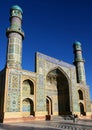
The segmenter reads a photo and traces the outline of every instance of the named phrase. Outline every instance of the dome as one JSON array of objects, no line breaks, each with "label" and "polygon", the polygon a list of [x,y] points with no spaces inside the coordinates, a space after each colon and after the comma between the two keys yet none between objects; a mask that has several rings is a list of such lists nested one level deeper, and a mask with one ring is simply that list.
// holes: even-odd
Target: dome
[{"label": "dome", "polygon": [[80,45],[82,44],[78,41],[76,41],[75,40],[74,45]]},{"label": "dome", "polygon": [[17,5],[13,5],[15,6],[12,6],[10,10],[18,10],[22,12],[20,13],[23,13],[22,9]]}]

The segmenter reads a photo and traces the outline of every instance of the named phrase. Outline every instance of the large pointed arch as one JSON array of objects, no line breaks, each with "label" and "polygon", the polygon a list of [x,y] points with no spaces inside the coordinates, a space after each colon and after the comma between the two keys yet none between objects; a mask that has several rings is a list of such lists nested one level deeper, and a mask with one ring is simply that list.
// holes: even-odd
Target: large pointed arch
[{"label": "large pointed arch", "polygon": [[49,73],[48,71],[47,75],[54,70],[59,70],[64,74],[68,81],[69,82],[70,82],[69,77],[67,74],[61,67],[57,66],[49,70]]},{"label": "large pointed arch", "polygon": [[70,86],[70,81],[68,76],[60,67],[56,67],[52,69],[48,72],[48,73],[46,77],[48,84],[49,82],[49,87],[53,87],[52,90],[53,92],[56,86],[56,91],[58,92],[54,93],[55,97],[57,93],[57,98],[54,104],[58,106],[57,109],[55,105],[54,107],[56,110],[54,111],[58,111],[58,115],[63,115],[72,113],[69,111],[71,111],[70,108],[70,88],[69,90]]}]

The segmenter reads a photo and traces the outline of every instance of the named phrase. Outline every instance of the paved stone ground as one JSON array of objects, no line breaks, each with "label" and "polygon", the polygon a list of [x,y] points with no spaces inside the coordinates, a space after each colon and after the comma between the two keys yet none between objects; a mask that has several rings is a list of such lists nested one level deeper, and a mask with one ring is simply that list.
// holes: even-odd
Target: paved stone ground
[{"label": "paved stone ground", "polygon": [[19,123],[5,124],[0,124],[0,130],[92,130],[92,120],[85,120],[83,121],[81,120],[75,123],[72,123],[74,122],[70,120],[67,120],[63,121],[35,121],[23,123]]}]

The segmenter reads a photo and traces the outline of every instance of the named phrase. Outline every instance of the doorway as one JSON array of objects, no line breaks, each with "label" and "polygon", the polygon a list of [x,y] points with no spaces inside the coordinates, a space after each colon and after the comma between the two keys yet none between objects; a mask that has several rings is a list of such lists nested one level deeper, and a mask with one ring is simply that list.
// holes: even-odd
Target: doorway
[{"label": "doorway", "polygon": [[52,115],[52,102],[51,98],[47,97],[46,98],[46,110],[48,115]]}]

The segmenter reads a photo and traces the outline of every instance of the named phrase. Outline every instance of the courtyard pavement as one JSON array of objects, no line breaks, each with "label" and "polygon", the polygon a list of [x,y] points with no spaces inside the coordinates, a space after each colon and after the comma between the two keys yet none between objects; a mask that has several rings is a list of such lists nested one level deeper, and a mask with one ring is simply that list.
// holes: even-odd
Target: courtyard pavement
[{"label": "courtyard pavement", "polygon": [[25,122],[21,123],[17,123],[5,124],[0,123],[0,130],[92,130],[92,120],[86,120],[82,121],[84,120],[79,120],[79,121],[74,123],[72,120],[65,120],[61,121],[34,121],[23,123]]}]

